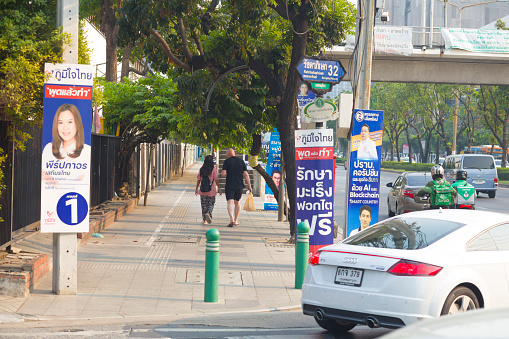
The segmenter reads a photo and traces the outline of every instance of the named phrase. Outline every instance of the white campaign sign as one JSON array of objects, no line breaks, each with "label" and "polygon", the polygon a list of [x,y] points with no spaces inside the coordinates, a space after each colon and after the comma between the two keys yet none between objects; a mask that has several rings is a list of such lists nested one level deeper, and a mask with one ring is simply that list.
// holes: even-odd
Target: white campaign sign
[{"label": "white campaign sign", "polygon": [[[374,33],[374,45],[373,49],[376,54],[388,54],[409,56],[413,54],[412,31],[411,27],[389,26],[375,26]],[[348,50],[353,51],[355,47],[355,36],[349,35],[345,39],[346,44],[345,48]]]},{"label": "white campaign sign", "polygon": [[509,53],[509,31],[499,30],[487,30],[469,29],[453,28],[449,29],[441,28],[442,35],[444,39],[446,48],[449,49],[455,48],[475,52],[504,53]]}]

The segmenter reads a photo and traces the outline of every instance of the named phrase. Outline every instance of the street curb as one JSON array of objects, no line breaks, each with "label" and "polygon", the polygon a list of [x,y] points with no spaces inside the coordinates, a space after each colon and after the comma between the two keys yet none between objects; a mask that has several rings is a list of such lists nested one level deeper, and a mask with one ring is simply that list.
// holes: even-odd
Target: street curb
[{"label": "street curb", "polygon": [[21,322],[26,327],[44,327],[48,328],[65,325],[70,326],[78,324],[82,326],[90,325],[113,324],[126,323],[126,319],[130,324],[149,323],[159,323],[163,322],[167,323],[180,320],[204,316],[212,316],[236,314],[248,314],[278,312],[287,312],[301,310],[301,305],[288,305],[290,306],[273,307],[267,308],[238,310],[232,311],[226,311],[208,312],[201,310],[190,311],[189,313],[176,314],[144,315],[121,315],[105,317],[73,317],[65,318],[61,316],[49,317],[41,317],[25,314],[0,314],[0,328],[5,328],[14,327],[18,328]]}]

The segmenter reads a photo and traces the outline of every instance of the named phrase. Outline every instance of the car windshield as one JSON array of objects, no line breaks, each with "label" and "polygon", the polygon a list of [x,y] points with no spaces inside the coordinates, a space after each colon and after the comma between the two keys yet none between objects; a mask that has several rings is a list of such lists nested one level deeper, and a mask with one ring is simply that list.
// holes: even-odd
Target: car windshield
[{"label": "car windshield", "polygon": [[416,175],[414,176],[408,176],[407,179],[408,186],[420,186],[424,187],[431,179],[432,178],[425,175]]},{"label": "car windshield", "polygon": [[447,221],[436,219],[420,218],[403,216],[397,218],[387,219],[345,240],[343,243],[353,245],[393,249],[414,250],[424,248],[428,246],[465,225],[466,224],[451,221]]},{"label": "car windshield", "polygon": [[494,169],[495,167],[494,162],[492,157],[488,156],[471,156],[469,157],[465,156],[463,160],[463,168],[466,169]]}]

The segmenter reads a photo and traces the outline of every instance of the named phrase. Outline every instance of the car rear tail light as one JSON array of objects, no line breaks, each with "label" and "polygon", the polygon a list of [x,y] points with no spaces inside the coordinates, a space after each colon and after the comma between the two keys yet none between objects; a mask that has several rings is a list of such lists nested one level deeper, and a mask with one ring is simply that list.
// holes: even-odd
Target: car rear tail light
[{"label": "car rear tail light", "polygon": [[320,252],[316,252],[309,260],[309,264],[312,265],[318,265],[319,263],[319,259],[321,252],[319,251]]},{"label": "car rear tail light", "polygon": [[403,195],[408,197],[414,199],[414,194],[412,190],[403,190]]},{"label": "car rear tail light", "polygon": [[405,260],[401,260],[391,266],[387,272],[394,275],[403,276],[435,276],[441,271],[442,267],[432,265],[414,261]]},{"label": "car rear tail light", "polygon": [[459,208],[462,209],[472,209],[472,205],[459,205]]},{"label": "car rear tail light", "polygon": [[494,178],[494,186],[497,187],[498,187],[498,178]]}]

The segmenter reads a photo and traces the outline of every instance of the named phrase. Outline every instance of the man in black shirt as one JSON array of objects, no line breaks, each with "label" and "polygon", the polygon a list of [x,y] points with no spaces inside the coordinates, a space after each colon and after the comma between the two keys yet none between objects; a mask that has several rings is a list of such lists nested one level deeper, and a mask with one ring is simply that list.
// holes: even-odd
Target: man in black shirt
[{"label": "man in black shirt", "polygon": [[227,159],[224,161],[221,175],[226,178],[225,193],[227,201],[227,208],[230,219],[229,227],[234,227],[232,226],[237,225],[241,207],[240,202],[244,186],[243,179],[244,177],[248,185],[248,191],[252,191],[249,175],[245,163],[242,159],[236,157],[235,152],[231,147],[227,151]]}]

